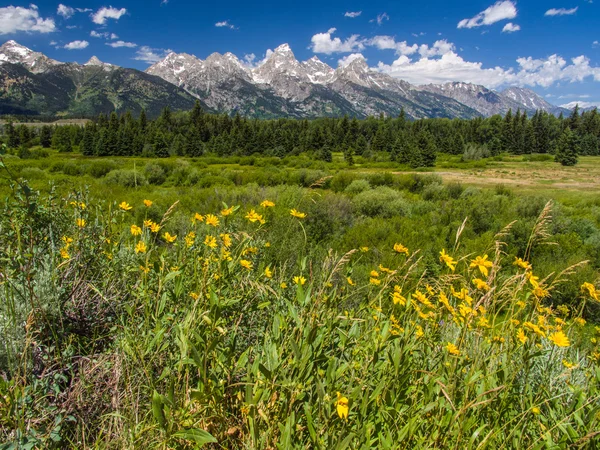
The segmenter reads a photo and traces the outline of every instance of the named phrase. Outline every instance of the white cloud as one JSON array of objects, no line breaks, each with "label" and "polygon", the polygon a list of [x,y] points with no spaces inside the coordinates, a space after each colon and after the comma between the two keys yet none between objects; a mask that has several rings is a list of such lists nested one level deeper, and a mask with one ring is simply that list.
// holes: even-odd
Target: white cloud
[{"label": "white cloud", "polygon": [[88,12],[92,12],[93,10],[89,8],[75,8],[76,11],[79,12],[83,13]]},{"label": "white cloud", "polygon": [[0,34],[7,34],[21,31],[47,33],[56,31],[55,21],[50,18],[45,19],[40,17],[37,5],[31,4],[29,8],[10,6],[0,8]]},{"label": "white cloud", "polygon": [[120,37],[114,33],[111,33],[110,38],[110,39],[115,40],[113,39],[117,39]]},{"label": "white cloud", "polygon": [[84,40],[76,40],[65,45],[64,48],[68,50],[79,50],[87,48],[89,46],[89,42]]},{"label": "white cloud", "polygon": [[503,27],[502,32],[506,32],[510,33],[518,31],[522,30],[521,29],[521,28],[518,24],[514,24],[511,22],[509,22]]},{"label": "white cloud", "polygon": [[592,47],[596,47],[600,46],[600,42],[597,40],[596,40],[592,43]]},{"label": "white cloud", "polygon": [[574,101],[561,105],[560,106],[564,108],[571,109],[575,108],[576,105],[579,105],[579,108],[581,108],[600,107],[600,102],[594,102],[578,101]]},{"label": "white cloud", "polygon": [[62,16],[66,19],[67,19],[71,17],[75,14],[75,9],[70,7],[63,4],[59,4],[57,10],[57,14],[61,15]]},{"label": "white cloud", "polygon": [[[589,58],[582,56],[572,58],[570,63],[558,55],[552,55],[545,59],[534,59],[530,57],[516,59],[518,67],[505,69],[501,67],[484,68],[482,63],[466,61],[454,51],[449,51],[438,58],[426,57],[414,61],[405,55],[401,56],[390,65],[380,62],[376,68],[380,71],[416,84],[441,83],[452,81],[460,81],[481,84],[489,88],[494,88],[504,85],[533,86],[549,87],[558,82],[577,82],[591,77],[596,81],[600,81],[600,67],[591,67]],[[437,48],[447,50],[446,46],[441,46]]]},{"label": "white cloud", "polygon": [[430,47],[426,44],[422,44],[419,48],[419,54],[424,58],[426,58],[438,56],[442,56],[455,50],[455,47],[453,43],[451,43],[444,39],[445,40],[439,40],[434,43],[432,47]]},{"label": "white cloud", "polygon": [[122,47],[133,48],[137,47],[137,44],[131,42],[127,42],[120,40],[119,41],[109,42],[105,44],[114,48],[118,48]]},{"label": "white cloud", "polygon": [[344,67],[348,65],[355,60],[360,59],[362,59],[366,61],[366,58],[360,53],[353,53],[351,54],[346,56],[338,60],[338,66],[340,67]]},{"label": "white cloud", "polygon": [[104,7],[100,8],[97,12],[92,15],[92,21],[97,24],[101,25],[105,24],[107,19],[111,19],[118,20],[127,13],[126,7],[121,9],[110,7]]},{"label": "white cloud", "polygon": [[463,19],[458,23],[457,28],[472,28],[486,25],[490,25],[499,21],[509,19],[514,19],[517,15],[517,11],[515,2],[508,0],[499,0],[494,4],[470,19]]},{"label": "white cloud", "polygon": [[314,53],[323,53],[327,54],[338,53],[349,53],[358,50],[364,50],[364,44],[363,40],[359,39],[359,35],[353,35],[344,41],[337,37],[332,39],[332,34],[336,32],[336,28],[332,28],[327,31],[328,32],[315,34],[311,39],[311,48]]},{"label": "white cloud", "polygon": [[416,44],[411,45],[413,46],[409,46],[406,41],[396,42],[394,37],[383,35],[385,36],[376,36],[370,39],[366,42],[368,46],[373,46],[381,50],[395,50],[396,54],[401,55],[410,55],[416,53],[420,47]]},{"label": "white cloud", "polygon": [[378,15],[375,19],[372,19],[368,22],[376,22],[378,26],[379,25],[380,25],[384,22],[382,21],[386,21],[390,19],[388,14],[385,12],[383,13]]},{"label": "white cloud", "polygon": [[93,29],[90,33],[91,38],[92,37],[101,38],[106,38],[108,35],[108,33],[101,33],[94,30]]},{"label": "white cloud", "polygon": [[142,46],[137,50],[136,55],[133,59],[143,61],[149,64],[157,62],[164,58],[167,54],[171,52],[171,50],[158,49],[152,48],[148,46]]},{"label": "white cloud", "polygon": [[57,44],[57,42],[53,40],[49,42],[49,45],[54,46],[58,45]]},{"label": "white cloud", "polygon": [[236,29],[236,27],[227,20],[223,21],[222,21],[215,23],[215,27],[226,27],[232,29]]},{"label": "white cloud", "polygon": [[244,55],[242,62],[242,64],[248,68],[252,69],[257,67],[263,64],[273,53],[273,49],[267,49],[265,54],[262,59],[258,60],[254,53]]},{"label": "white cloud", "polygon": [[544,15],[547,16],[557,16],[568,15],[572,15],[576,13],[579,7],[575,7],[570,9],[562,8],[553,8],[546,11]]},{"label": "white cloud", "polygon": [[343,15],[346,17],[353,18],[359,17],[362,13],[362,11],[359,11],[355,12],[347,12]]}]

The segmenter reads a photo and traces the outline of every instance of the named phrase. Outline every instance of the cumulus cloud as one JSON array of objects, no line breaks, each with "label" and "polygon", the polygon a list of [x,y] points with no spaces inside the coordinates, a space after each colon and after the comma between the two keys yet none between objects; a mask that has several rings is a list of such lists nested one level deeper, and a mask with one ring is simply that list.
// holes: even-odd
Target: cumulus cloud
[{"label": "cumulus cloud", "polygon": [[159,61],[165,57],[171,50],[158,49],[147,46],[142,46],[137,50],[136,55],[133,59],[143,61],[149,64],[155,63]]},{"label": "cumulus cloud", "polygon": [[341,67],[345,67],[354,61],[358,59],[362,59],[366,61],[366,58],[360,53],[353,53],[351,54],[346,56],[338,60],[338,66]]},{"label": "cumulus cloud", "polygon": [[236,29],[236,27],[227,20],[223,21],[222,21],[215,23],[215,27],[225,27],[231,29]]},{"label": "cumulus cloud", "polygon": [[482,62],[473,62],[467,61],[453,51],[449,51],[440,57],[423,57],[415,62],[405,55],[401,56],[390,65],[379,62],[377,69],[382,72],[415,84],[442,83],[452,81],[461,81],[484,85],[489,88],[495,88],[504,85],[535,86],[548,87],[558,82],[577,82],[591,77],[596,81],[600,81],[600,67],[591,67],[589,57],[579,56],[571,59],[570,63],[558,55],[552,55],[545,59],[535,59],[531,57],[525,57],[516,59],[518,67],[505,69],[501,67],[484,68]]},{"label": "cumulus cloud", "polygon": [[92,15],[92,21],[97,24],[102,25],[106,23],[107,19],[111,19],[118,20],[127,13],[127,8],[121,8],[121,9],[110,7],[104,7],[100,8],[97,12]]},{"label": "cumulus cloud", "polygon": [[359,11],[355,12],[347,12],[343,15],[346,17],[353,18],[359,17],[362,13],[362,11]]},{"label": "cumulus cloud", "polygon": [[390,19],[388,14],[385,12],[383,13],[378,15],[375,19],[372,19],[368,22],[375,22],[378,24],[376,25],[381,25],[384,21],[388,21]]},{"label": "cumulus cloud", "polygon": [[596,47],[600,46],[600,42],[597,40],[596,40],[592,43],[592,47]]},{"label": "cumulus cloud", "polygon": [[245,54],[241,62],[245,67],[252,69],[257,67],[263,64],[273,53],[273,49],[267,49],[263,58],[258,60],[257,57],[254,53]]},{"label": "cumulus cloud", "polygon": [[57,14],[61,15],[62,16],[66,19],[67,19],[71,17],[75,14],[75,9],[70,7],[63,4],[59,4],[57,10]]},{"label": "cumulus cloud", "polygon": [[502,32],[512,33],[513,32],[520,31],[521,29],[522,28],[518,25],[511,22],[509,22],[503,27]]},{"label": "cumulus cloud", "polygon": [[600,107],[600,102],[575,101],[564,104],[559,106],[568,109],[574,109],[578,104],[579,108],[583,108]]},{"label": "cumulus cloud", "polygon": [[396,42],[394,37],[388,36],[382,35],[384,36],[376,36],[370,39],[366,42],[368,46],[373,46],[381,50],[393,50],[399,55],[410,55],[418,52],[419,46],[415,44],[409,46],[406,41]]},{"label": "cumulus cloud", "polygon": [[454,51],[455,47],[453,43],[451,43],[444,39],[445,40],[437,40],[430,48],[427,44],[422,44],[419,48],[419,54],[424,58],[426,58],[438,56],[442,56],[446,54]]},{"label": "cumulus cloud", "polygon": [[0,34],[7,34],[21,31],[28,32],[32,32],[47,33],[56,31],[55,21],[50,18],[45,19],[40,17],[37,5],[31,4],[29,8],[10,6],[0,8]]},{"label": "cumulus cloud", "polygon": [[120,40],[119,41],[109,42],[105,44],[114,48],[118,48],[122,47],[133,48],[137,47],[137,44],[131,42],[127,42]]},{"label": "cumulus cloud", "polygon": [[327,32],[315,34],[311,39],[311,48],[314,53],[323,53],[327,54],[338,53],[349,53],[358,50],[364,50],[364,40],[360,39],[358,35],[353,35],[344,41],[337,37],[332,38],[332,34],[336,32],[336,28],[330,28]]},{"label": "cumulus cloud", "polygon": [[579,7],[575,7],[570,9],[564,8],[553,8],[546,11],[544,15],[547,16],[555,16],[572,15],[576,13]]},{"label": "cumulus cloud", "polygon": [[515,2],[508,0],[499,0],[494,4],[470,19],[463,19],[458,23],[457,28],[472,28],[486,25],[490,25],[502,20],[513,19],[517,16],[517,11]]},{"label": "cumulus cloud", "polygon": [[68,50],[79,50],[87,48],[89,46],[89,42],[84,40],[75,40],[65,45],[64,48]]}]

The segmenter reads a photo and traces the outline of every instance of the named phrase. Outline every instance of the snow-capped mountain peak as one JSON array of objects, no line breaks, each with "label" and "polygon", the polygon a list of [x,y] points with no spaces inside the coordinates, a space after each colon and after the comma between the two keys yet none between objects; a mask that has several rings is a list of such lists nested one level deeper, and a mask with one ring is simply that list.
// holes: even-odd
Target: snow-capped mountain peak
[{"label": "snow-capped mountain peak", "polygon": [[9,40],[0,47],[0,62],[7,62],[15,64],[20,64],[24,66],[29,70],[35,73],[45,72],[50,67],[61,63],[47,57],[43,54],[32,50],[19,44],[13,40]]},{"label": "snow-capped mountain peak", "polygon": [[333,77],[335,70],[328,65],[320,60],[317,56],[313,56],[313,57],[306,61],[302,62],[302,66],[303,66],[309,78],[312,83],[321,84],[325,84],[331,81]]}]

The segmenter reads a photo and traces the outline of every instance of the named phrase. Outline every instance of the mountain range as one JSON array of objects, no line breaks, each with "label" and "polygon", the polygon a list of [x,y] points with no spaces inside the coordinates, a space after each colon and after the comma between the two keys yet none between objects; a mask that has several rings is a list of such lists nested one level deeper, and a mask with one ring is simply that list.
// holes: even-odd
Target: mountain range
[{"label": "mountain range", "polygon": [[193,55],[172,53],[143,72],[104,63],[94,57],[84,64],[59,62],[9,40],[0,49],[0,113],[39,114],[65,116],[92,116],[102,112],[131,110],[134,115],[144,109],[151,116],[157,116],[166,105],[175,110],[189,110],[198,99],[208,112],[237,113],[251,117],[268,118],[288,117],[305,118],[347,115],[360,118],[382,114],[396,116],[403,110],[408,117],[414,119],[430,117],[467,118],[505,114],[509,109],[525,111],[532,115],[538,109],[554,114],[568,113],[568,110],[552,105],[529,89],[512,86],[498,93],[479,85],[458,82],[417,86],[369,68],[365,60],[359,57],[335,69],[315,57],[299,63],[288,44],[279,45],[263,62],[253,68],[245,65],[232,53],[213,53],[203,61]]}]

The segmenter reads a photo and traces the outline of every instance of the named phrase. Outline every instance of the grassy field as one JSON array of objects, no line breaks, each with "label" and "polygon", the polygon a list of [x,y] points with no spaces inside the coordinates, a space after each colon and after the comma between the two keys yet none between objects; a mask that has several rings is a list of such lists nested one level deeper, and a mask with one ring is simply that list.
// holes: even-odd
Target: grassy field
[{"label": "grassy field", "polygon": [[0,448],[190,449],[195,448],[285,449],[412,448],[500,449],[596,448],[600,443],[600,288],[600,200],[594,190],[600,170],[600,158],[582,158],[576,169],[564,169],[550,161],[530,161],[506,157],[469,163],[442,157],[433,172],[414,172],[379,161],[346,167],[340,154],[329,165],[303,157],[222,159],[211,157],[191,159],[91,158],[52,152],[38,159],[5,158],[0,191],[5,198],[0,225],[0,411]]}]

